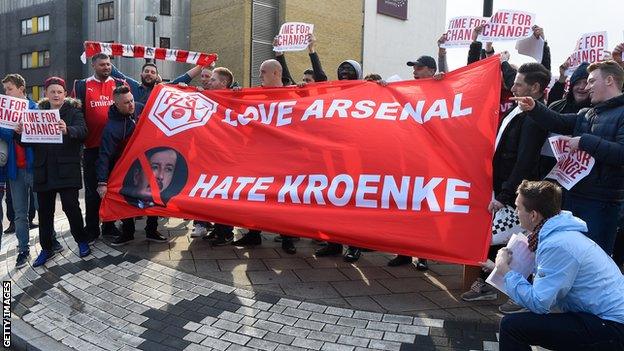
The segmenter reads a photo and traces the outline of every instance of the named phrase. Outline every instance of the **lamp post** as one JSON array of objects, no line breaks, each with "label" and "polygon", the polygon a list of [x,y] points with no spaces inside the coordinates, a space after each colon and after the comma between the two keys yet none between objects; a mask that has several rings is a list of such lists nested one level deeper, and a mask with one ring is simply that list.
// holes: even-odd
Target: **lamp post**
[{"label": "lamp post", "polygon": [[[145,20],[152,23],[152,32],[153,46],[155,49],[156,45],[156,32],[155,34],[156,28],[156,23],[158,20],[159,19],[155,16],[151,15],[152,16],[147,16],[146,15]],[[146,58],[146,62],[150,62],[150,60]]]},{"label": "lamp post", "polygon": [[484,0],[483,7],[483,17],[488,17],[492,16],[493,8],[493,0]]}]

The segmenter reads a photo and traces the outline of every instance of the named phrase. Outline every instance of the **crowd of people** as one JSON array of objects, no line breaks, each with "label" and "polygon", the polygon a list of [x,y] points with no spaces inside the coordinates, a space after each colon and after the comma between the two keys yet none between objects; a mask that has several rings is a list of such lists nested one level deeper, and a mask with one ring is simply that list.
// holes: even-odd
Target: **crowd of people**
[{"label": "crowd of people", "polygon": [[[624,262],[624,99],[622,91],[624,81],[623,44],[616,45],[609,60],[581,64],[569,78],[565,62],[559,69],[559,78],[551,88],[550,47],[545,43],[542,62],[525,63],[518,67],[509,63],[509,52],[500,53],[502,79],[500,113],[492,163],[494,196],[488,208],[493,213],[505,207],[514,208],[536,255],[536,271],[528,279],[508,267],[514,255],[502,245],[491,245],[481,276],[461,298],[467,301],[494,300],[498,298],[497,290],[485,283],[487,272],[495,267],[504,273],[506,294],[511,298],[499,310],[508,315],[501,322],[501,350],[529,350],[528,345],[540,345],[554,349],[624,349],[624,279],[619,269]],[[29,257],[29,229],[33,227],[34,208],[38,210],[39,240],[43,249],[31,265],[40,267],[64,247],[55,238],[53,215],[56,194],[60,194],[62,204],[81,257],[90,255],[90,244],[103,235],[113,245],[123,245],[135,239],[135,218],[123,219],[120,231],[114,222],[101,222],[98,214],[101,198],[106,194],[108,177],[134,131],[143,107],[155,85],[161,82],[156,63],[148,62],[143,65],[139,81],[125,75],[113,66],[109,56],[99,53],[91,58],[92,76],[75,82],[70,95],[62,77],[50,77],[45,82],[45,98],[37,104],[29,99],[30,109],[58,109],[60,114],[59,127],[63,134],[63,144],[32,144],[20,142],[21,124],[14,130],[0,128],[0,136],[8,145],[8,160],[1,173],[6,179],[11,196],[8,202],[14,215],[11,221],[18,239],[17,268],[25,266]],[[554,133],[566,136],[572,150],[584,150],[596,160],[590,174],[568,191],[563,191],[553,182],[544,179],[556,162],[548,146],[548,137]],[[258,67],[261,86],[267,88],[327,81],[316,46],[316,38],[310,33],[308,49],[311,65],[297,81],[289,72],[285,55],[279,52]],[[257,246],[262,243],[261,230],[252,229],[234,242],[233,225],[195,220],[190,236],[207,240],[213,245]],[[195,76],[200,78],[199,90],[241,89],[229,68],[196,66],[168,84],[189,85]],[[438,59],[425,55],[407,62],[415,79],[432,78],[443,81],[447,69],[444,34],[438,41]],[[336,68],[337,80],[366,80],[388,85],[380,75],[372,72],[365,76],[359,62],[347,59]],[[342,255],[347,262],[356,262],[365,250],[358,247],[321,242],[316,257]],[[155,179],[162,185],[171,169],[165,161],[177,157],[168,150],[155,150],[149,159]],[[482,43],[476,40],[482,28],[476,27],[468,53],[468,64],[495,54],[492,43]],[[19,74],[8,74],[2,81],[5,94],[24,99],[26,83]],[[157,217],[146,218],[145,239],[165,243],[168,239],[159,232]],[[286,253],[294,254],[296,238],[281,234],[277,239]],[[414,258],[400,255],[387,262],[390,267],[411,264]],[[86,214],[83,220],[77,194],[84,183]],[[428,261],[416,259],[416,270],[428,270]],[[534,36],[544,38],[544,29],[534,26]],[[130,181],[141,182],[144,176],[137,172]]]}]

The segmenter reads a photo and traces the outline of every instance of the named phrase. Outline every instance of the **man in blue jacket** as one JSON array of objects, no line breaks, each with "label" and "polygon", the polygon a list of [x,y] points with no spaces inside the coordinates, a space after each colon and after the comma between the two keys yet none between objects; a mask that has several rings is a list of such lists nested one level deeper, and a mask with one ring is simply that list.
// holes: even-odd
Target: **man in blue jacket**
[{"label": "man in blue jacket", "polygon": [[608,255],[612,254],[616,235],[618,214],[624,199],[624,97],[622,90],[624,79],[624,69],[614,61],[604,61],[591,64],[587,69],[589,74],[587,87],[593,108],[581,110],[579,114],[560,114],[547,108],[530,97],[514,97],[522,111],[528,111],[528,116],[539,126],[548,131],[564,135],[573,135],[569,139],[570,151],[584,150],[595,159],[595,163],[589,174],[566,193],[563,208],[569,211],[586,222],[588,227],[588,237],[598,243]]},{"label": "man in blue jacket", "polygon": [[[109,118],[102,135],[102,139],[99,151],[99,156],[96,163],[96,173],[98,181],[98,186],[97,191],[102,198],[107,190],[107,183],[109,175],[117,161],[120,157],[135,128],[138,117],[141,113],[144,105],[140,103],[135,103],[133,96],[130,90],[127,86],[119,86],[113,92],[114,103],[109,110]],[[122,219],[122,234],[111,241],[111,245],[116,246],[127,244],[134,239],[135,226],[134,218]],[[147,240],[158,242],[165,242],[168,240],[157,231],[158,224],[156,216],[148,216],[147,218],[145,231]]]},{"label": "man in blue jacket", "polygon": [[[30,222],[29,207],[36,207],[36,203],[34,204],[28,202],[37,202],[32,195],[33,181],[33,150],[29,147],[24,147],[18,144],[14,140],[14,130],[0,127],[0,138],[7,143],[7,163],[2,169],[2,176],[0,180],[3,184],[7,180],[12,197],[12,203],[15,214],[15,230],[18,241],[18,253],[16,263],[16,268],[21,268],[27,264],[29,255],[29,238]],[[25,94],[25,80],[20,74],[8,74],[2,81],[3,87],[6,95],[18,98],[29,100],[29,109],[37,109],[37,104],[33,101],[27,98]],[[57,252],[63,249],[55,238],[53,248]]]},{"label": "man in blue jacket", "polygon": [[585,222],[566,211],[561,211],[561,187],[547,181],[525,181],[518,186],[516,205],[521,226],[529,232],[529,250],[534,251],[536,270],[532,284],[519,273],[510,269],[509,265],[514,258],[512,252],[505,248],[500,250],[496,259],[496,270],[504,275],[504,289],[511,298],[531,312],[508,315],[503,318],[500,325],[500,350],[531,350],[530,345],[535,345],[554,350],[624,350],[624,277],[611,258],[594,242],[582,234],[587,228]]}]

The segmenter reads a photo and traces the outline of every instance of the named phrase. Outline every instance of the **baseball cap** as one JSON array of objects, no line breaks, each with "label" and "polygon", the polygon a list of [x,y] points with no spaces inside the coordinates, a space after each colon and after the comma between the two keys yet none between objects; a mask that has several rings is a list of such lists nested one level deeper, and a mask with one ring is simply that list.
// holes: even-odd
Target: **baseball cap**
[{"label": "baseball cap", "polygon": [[415,60],[416,61],[408,61],[407,64],[409,66],[425,66],[432,69],[436,70],[437,68],[436,61],[433,57],[424,55]]}]

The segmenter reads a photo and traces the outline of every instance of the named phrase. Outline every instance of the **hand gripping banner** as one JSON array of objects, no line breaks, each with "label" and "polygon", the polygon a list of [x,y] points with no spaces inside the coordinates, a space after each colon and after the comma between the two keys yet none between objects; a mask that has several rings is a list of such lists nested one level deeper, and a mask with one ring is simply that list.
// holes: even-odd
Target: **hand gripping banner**
[{"label": "hand gripping banner", "polygon": [[86,41],[84,44],[85,50],[84,54],[86,58],[91,57],[99,53],[103,53],[108,55],[138,58],[154,59],[179,62],[207,66],[211,64],[217,60],[217,54],[211,54],[201,53],[183,50],[148,47],[138,45],[134,45],[115,43],[104,43],[100,42]]},{"label": "hand gripping banner", "polygon": [[347,244],[389,252],[450,262],[474,264],[485,259],[491,235],[491,215],[486,211],[492,195],[492,161],[498,116],[501,79],[499,58],[493,57],[449,73],[440,82],[430,79],[396,82],[384,87],[372,82],[344,81],[310,84],[303,88],[252,88],[238,92],[226,90],[197,92],[195,88],[159,85],[154,89],[124,153],[112,172],[101,210],[103,221],[146,215],[197,219]]}]

